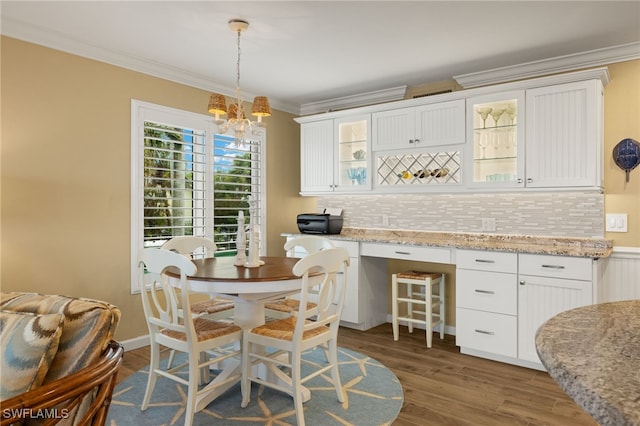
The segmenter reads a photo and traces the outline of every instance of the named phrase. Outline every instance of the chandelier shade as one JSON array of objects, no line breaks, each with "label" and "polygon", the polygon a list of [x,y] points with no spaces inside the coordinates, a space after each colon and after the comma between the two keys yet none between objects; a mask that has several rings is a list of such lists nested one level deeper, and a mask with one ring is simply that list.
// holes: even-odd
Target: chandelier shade
[{"label": "chandelier shade", "polygon": [[216,116],[216,121],[219,120],[219,116],[227,114],[226,100],[224,96],[218,93],[214,93],[210,95],[208,108],[208,112]]},{"label": "chandelier shade", "polygon": [[[261,129],[267,126],[261,118],[271,116],[271,110],[267,96],[255,96],[251,110],[251,115],[257,117],[257,121],[247,120],[240,89],[240,43],[241,33],[249,27],[249,22],[239,19],[233,19],[228,22],[230,28],[237,33],[237,59],[236,98],[230,103],[228,108],[224,95],[217,93],[211,93],[208,106],[208,112],[215,115],[215,122],[218,126],[218,131],[222,133],[227,133],[230,129],[234,131],[236,140],[244,145],[247,129],[253,135],[258,135]],[[227,120],[221,119],[220,116],[227,114]]]}]

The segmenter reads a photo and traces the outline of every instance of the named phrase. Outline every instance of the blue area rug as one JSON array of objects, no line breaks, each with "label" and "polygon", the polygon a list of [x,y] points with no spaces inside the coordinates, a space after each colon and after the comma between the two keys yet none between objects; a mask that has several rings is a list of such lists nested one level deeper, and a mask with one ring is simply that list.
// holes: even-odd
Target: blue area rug
[{"label": "blue area rug", "polygon": [[[345,402],[341,404],[338,400],[328,372],[310,380],[304,385],[311,390],[311,399],[304,404],[305,422],[312,426],[350,425],[365,426],[390,425],[397,416],[403,404],[403,391],[397,377],[381,363],[363,354],[338,347],[339,366],[341,379],[345,393]],[[153,393],[150,406],[144,413],[140,409],[148,375],[148,366],[127,378],[115,388],[106,424],[110,426],[148,425],[153,426],[184,424],[184,404],[187,392],[186,387],[168,379],[159,377]],[[240,407],[241,398],[240,385],[236,385],[194,416],[193,425],[296,425],[293,399],[288,395],[253,383],[250,405],[244,409]],[[303,354],[304,363],[317,364],[326,362],[321,348]]]}]

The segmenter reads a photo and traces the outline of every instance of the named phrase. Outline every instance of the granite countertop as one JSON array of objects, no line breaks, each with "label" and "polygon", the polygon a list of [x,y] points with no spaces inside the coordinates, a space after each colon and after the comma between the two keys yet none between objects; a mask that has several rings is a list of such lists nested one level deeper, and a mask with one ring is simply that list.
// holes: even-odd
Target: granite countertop
[{"label": "granite countertop", "polygon": [[600,258],[609,256],[612,251],[612,241],[599,238],[580,238],[512,235],[504,234],[440,232],[368,228],[354,228],[344,227],[339,235],[323,235],[329,238],[362,242],[375,242],[425,246],[446,247],[538,254],[562,255],[566,256]]},{"label": "granite countertop", "polygon": [[602,425],[640,425],[640,300],[633,300],[592,305],[563,312],[550,319],[539,328],[536,337],[536,346],[539,357],[551,376],[569,396]]}]

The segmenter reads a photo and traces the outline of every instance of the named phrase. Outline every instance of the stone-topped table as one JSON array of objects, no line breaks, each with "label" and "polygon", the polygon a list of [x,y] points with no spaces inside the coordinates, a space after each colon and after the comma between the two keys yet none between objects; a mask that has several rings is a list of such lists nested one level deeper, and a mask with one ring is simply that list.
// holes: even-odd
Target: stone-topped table
[{"label": "stone-topped table", "polygon": [[550,319],[539,328],[536,337],[536,346],[539,357],[551,376],[572,399],[602,425],[624,426],[629,425],[640,425],[640,300],[633,300],[592,305],[563,312]]}]

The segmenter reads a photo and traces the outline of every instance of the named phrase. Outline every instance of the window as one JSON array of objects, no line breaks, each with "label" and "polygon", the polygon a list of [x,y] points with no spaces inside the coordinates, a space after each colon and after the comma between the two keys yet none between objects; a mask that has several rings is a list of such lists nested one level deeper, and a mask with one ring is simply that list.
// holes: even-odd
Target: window
[{"label": "window", "polygon": [[[238,212],[242,210],[248,223],[249,217],[248,197],[252,196],[257,202],[257,211],[253,218],[260,227],[261,234],[265,235],[261,212],[265,206],[264,191],[264,168],[263,137],[248,142],[243,146],[238,146],[233,136],[217,134],[211,117],[132,100],[131,174],[132,178],[131,203],[131,218],[132,292],[139,292],[136,268],[138,250],[144,247],[158,247],[173,236],[188,235],[204,236],[214,240],[219,248],[215,256],[232,256],[236,254],[235,246],[238,224]],[[261,241],[261,253],[265,249]]]}]

